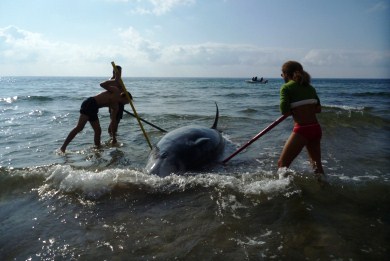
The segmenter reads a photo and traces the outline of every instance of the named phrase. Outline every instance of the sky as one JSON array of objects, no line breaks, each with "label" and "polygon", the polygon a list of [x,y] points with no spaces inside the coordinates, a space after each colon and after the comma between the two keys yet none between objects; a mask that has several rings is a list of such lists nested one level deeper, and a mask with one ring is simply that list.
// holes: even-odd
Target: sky
[{"label": "sky", "polygon": [[0,0],[0,76],[109,76],[112,70],[111,60],[123,67],[123,77],[239,77],[250,78],[254,76],[269,78],[280,77],[281,67],[284,62],[290,60],[299,61],[313,78],[390,78],[390,0]]}]

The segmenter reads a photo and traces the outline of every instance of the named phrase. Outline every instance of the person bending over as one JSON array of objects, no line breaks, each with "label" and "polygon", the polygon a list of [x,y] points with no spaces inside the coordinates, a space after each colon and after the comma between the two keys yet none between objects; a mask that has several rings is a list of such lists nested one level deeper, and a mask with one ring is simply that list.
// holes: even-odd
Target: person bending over
[{"label": "person bending over", "polygon": [[64,153],[68,145],[74,138],[78,133],[82,131],[88,121],[89,121],[94,131],[94,142],[97,147],[100,147],[101,132],[100,121],[99,123],[98,114],[99,108],[105,107],[109,107],[112,111],[110,124],[111,128],[115,128],[115,130],[111,130],[112,136],[112,144],[117,142],[116,138],[117,118],[116,116],[119,109],[119,104],[126,104],[128,101],[125,93],[121,91],[118,87],[121,84],[119,83],[120,77],[120,73],[113,78],[107,81],[101,83],[100,86],[106,90],[106,91],[100,93],[93,97],[90,97],[83,101],[80,110],[80,116],[77,125],[71,130],[63,144],[60,149]]}]

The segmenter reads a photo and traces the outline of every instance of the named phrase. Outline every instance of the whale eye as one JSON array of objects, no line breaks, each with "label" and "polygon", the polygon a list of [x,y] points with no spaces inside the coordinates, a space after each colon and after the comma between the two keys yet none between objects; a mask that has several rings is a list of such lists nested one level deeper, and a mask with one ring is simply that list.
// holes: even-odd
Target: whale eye
[{"label": "whale eye", "polygon": [[167,152],[164,152],[160,154],[160,157],[164,159],[168,157],[168,156]]}]

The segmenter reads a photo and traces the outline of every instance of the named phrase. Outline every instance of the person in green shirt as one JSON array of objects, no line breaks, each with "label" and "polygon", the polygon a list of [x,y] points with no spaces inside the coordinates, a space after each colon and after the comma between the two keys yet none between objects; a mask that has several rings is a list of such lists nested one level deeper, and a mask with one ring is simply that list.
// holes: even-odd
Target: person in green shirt
[{"label": "person in green shirt", "polygon": [[321,160],[321,147],[320,143],[322,135],[321,127],[317,119],[316,114],[321,112],[321,103],[315,89],[310,83],[311,77],[303,68],[301,64],[295,61],[288,61],[282,65],[282,77],[285,83],[281,86],[280,93],[280,109],[282,114],[287,116],[292,115],[294,122],[293,131],[285,144],[277,164],[279,168],[288,168],[295,158],[297,157],[304,147],[306,147],[310,159],[317,178],[320,181],[324,179],[324,172]]}]

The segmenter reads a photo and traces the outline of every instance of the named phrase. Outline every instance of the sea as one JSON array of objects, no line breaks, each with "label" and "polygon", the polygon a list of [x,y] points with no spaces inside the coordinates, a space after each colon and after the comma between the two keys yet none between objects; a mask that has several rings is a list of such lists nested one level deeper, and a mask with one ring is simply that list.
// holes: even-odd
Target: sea
[{"label": "sea", "polygon": [[[99,117],[102,128],[102,147],[94,147],[92,127],[88,124],[69,145],[65,154],[60,153],[59,149],[69,132],[78,122],[80,105],[85,98],[95,95],[103,90],[98,84],[107,79],[103,77],[11,77],[1,76],[0,84],[0,260],[390,260],[390,79],[313,79],[312,84],[316,88],[322,104],[322,112],[317,116],[323,129],[322,148],[322,161],[329,185],[323,186],[315,180],[305,149],[295,160],[288,171],[290,176],[279,178],[277,164],[282,149],[294,126],[290,116],[225,164],[218,162],[200,171],[194,171],[179,175],[173,174],[164,178],[148,174],[144,171],[150,148],[138,122],[132,115],[125,113],[119,125],[118,144],[111,145],[108,132],[109,114],[106,108],[100,108]],[[268,84],[249,84],[242,78],[145,78],[130,77],[122,79],[134,98],[134,109],[143,120],[168,131],[187,125],[213,126],[217,103],[219,110],[218,128],[227,142],[222,159],[230,155],[279,118],[279,92],[283,79],[269,79]],[[156,144],[165,133],[151,125],[140,121],[151,144]],[[131,106],[126,105],[127,112],[133,113]]]}]

